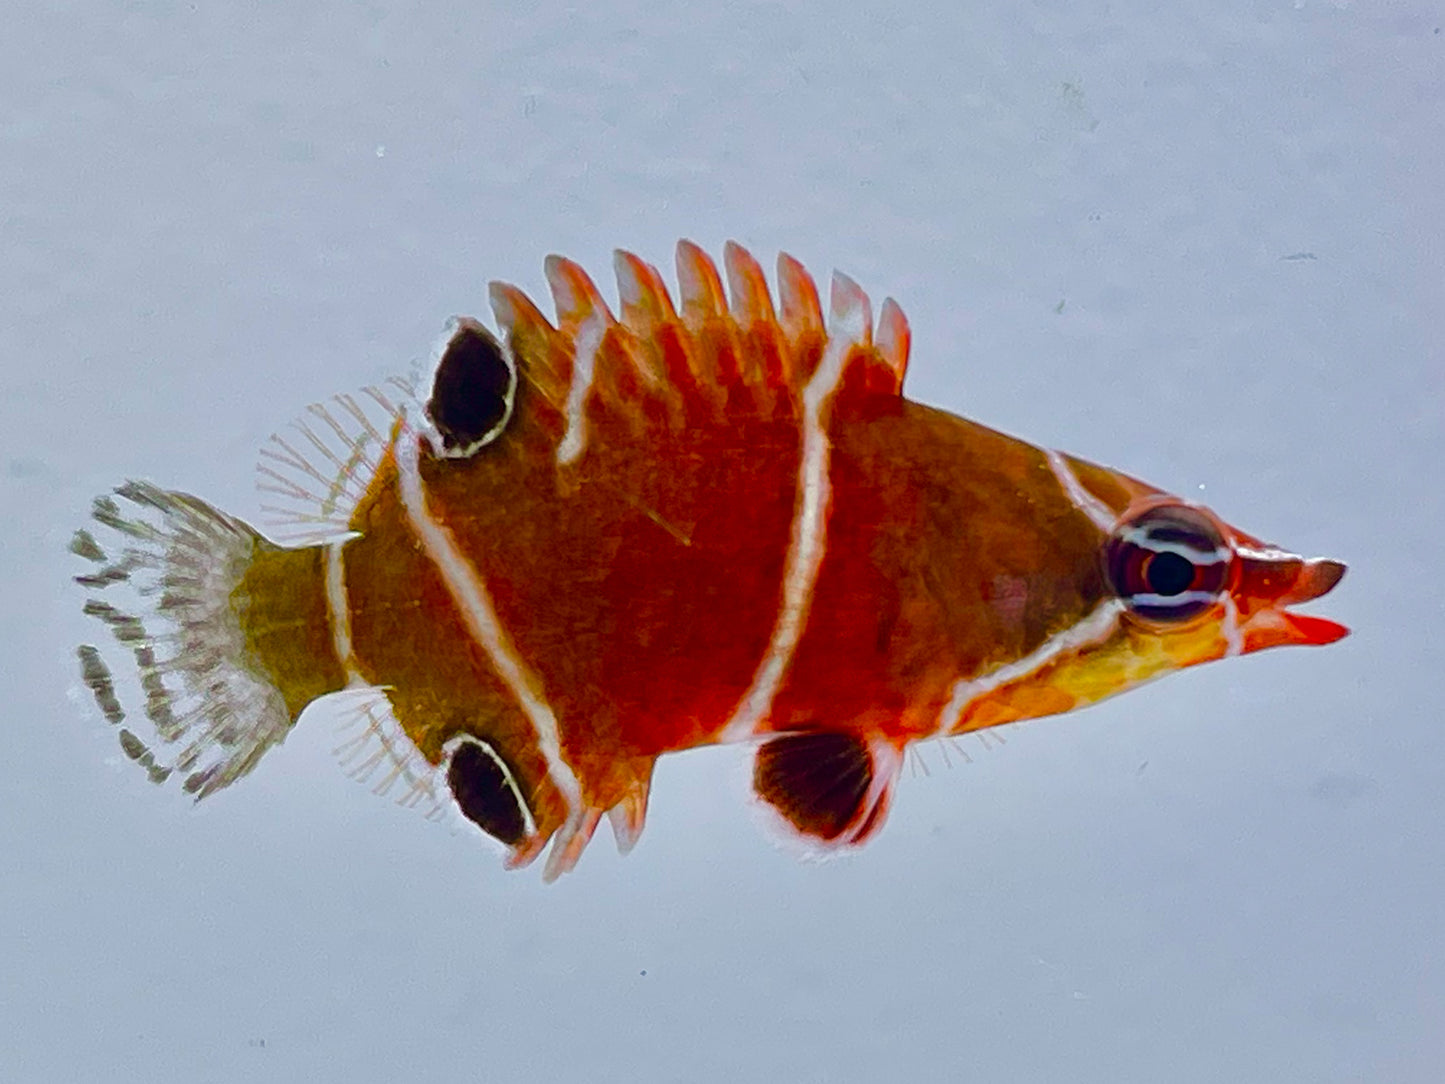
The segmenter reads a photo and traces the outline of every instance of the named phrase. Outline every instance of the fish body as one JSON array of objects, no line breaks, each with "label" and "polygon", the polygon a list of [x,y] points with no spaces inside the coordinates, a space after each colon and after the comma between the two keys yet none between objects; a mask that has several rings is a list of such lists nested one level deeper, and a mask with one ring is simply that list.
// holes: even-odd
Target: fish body
[{"label": "fish body", "polygon": [[[1333,588],[1345,566],[1301,558],[1230,527],[1211,512],[1110,469],[1018,440],[902,396],[911,332],[891,299],[878,312],[852,280],[835,275],[826,317],[813,279],[787,255],[778,261],[776,302],[755,259],[729,244],[722,274],[699,248],[680,244],[676,303],[655,268],[625,252],[616,256],[619,303],[615,315],[581,267],[554,256],[547,264],[555,322],[512,286],[491,287],[498,336],[470,318],[457,321],[440,355],[425,405],[377,391],[314,409],[300,440],[279,438],[261,461],[265,486],[289,500],[315,536],[305,545],[280,545],[194,498],[131,482],[95,505],[119,550],[82,531],[72,548],[93,562],[88,607],[134,655],[152,741],[132,730],[99,650],[81,647],[84,678],[134,760],[202,797],[243,776],[318,697],[351,696],[363,725],[350,755],[413,801],[457,809],[525,865],[551,844],[547,875],[572,868],[605,813],[625,851],[641,834],[655,759],[671,751],[731,741],[755,745],[754,792],[786,830],[821,848],[858,845],[881,827],[909,744],[1073,709],[1181,667],[1281,644],[1324,644],[1345,635],[1342,626],[1287,609]],[[140,592],[139,616],[109,601],[120,586]]]}]

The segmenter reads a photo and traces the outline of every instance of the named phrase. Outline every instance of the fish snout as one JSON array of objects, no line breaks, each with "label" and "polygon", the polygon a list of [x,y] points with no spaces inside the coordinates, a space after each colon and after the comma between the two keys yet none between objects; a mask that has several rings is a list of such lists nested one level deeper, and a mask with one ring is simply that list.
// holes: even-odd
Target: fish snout
[{"label": "fish snout", "polygon": [[1329,619],[1290,612],[1288,607],[1320,598],[1333,589],[1344,576],[1347,566],[1339,561],[1326,558],[1307,558],[1275,549],[1242,548],[1238,551],[1239,579],[1235,592],[1236,602],[1241,617],[1245,652],[1289,644],[1319,646],[1335,642],[1348,634],[1348,628]]},{"label": "fish snout", "polygon": [[1292,605],[1314,600],[1330,592],[1344,577],[1347,567],[1343,562],[1326,558],[1315,558],[1302,561],[1293,586],[1277,601],[1281,605]]}]

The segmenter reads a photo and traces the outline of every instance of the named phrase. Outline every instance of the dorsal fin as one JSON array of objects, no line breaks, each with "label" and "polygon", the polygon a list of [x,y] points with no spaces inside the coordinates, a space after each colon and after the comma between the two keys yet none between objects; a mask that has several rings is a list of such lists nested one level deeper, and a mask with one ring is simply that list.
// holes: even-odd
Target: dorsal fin
[{"label": "dorsal fin", "polygon": [[257,487],[263,496],[261,524],[276,541],[289,545],[319,544],[343,540],[351,533],[351,516],[375,475],[395,423],[404,411],[417,421],[423,416],[413,382],[394,377],[384,385],[365,388],[360,393],[336,395],[330,402],[313,404],[286,430],[276,433],[261,449],[257,466]]},{"label": "dorsal fin", "polygon": [[885,299],[879,317],[874,343],[879,359],[885,363],[892,376],[891,394],[901,395],[911,347],[911,332],[906,318],[901,308],[892,297]]},{"label": "dorsal fin", "polygon": [[581,329],[590,325],[596,325],[603,330],[617,322],[592,280],[582,268],[574,262],[558,255],[552,255],[545,258],[544,269],[556,310],[558,330],[575,339]]},{"label": "dorsal fin", "polygon": [[724,250],[725,277],[700,247],[684,239],[676,249],[678,288],[675,302],[656,268],[627,251],[613,255],[619,298],[616,316],[590,277],[574,261],[549,256],[545,269],[556,312],[555,327],[518,288],[493,283],[490,296],[498,325],[523,385],[539,393],[518,409],[537,413],[556,442],[558,465],[572,464],[584,454],[592,431],[616,416],[627,433],[656,423],[678,430],[707,421],[737,419],[739,411],[763,417],[799,413],[803,393],[835,337],[846,336],[834,388],[844,396],[899,396],[909,351],[908,325],[896,302],[884,302],[875,332],[868,296],[847,276],[834,276],[830,318],[825,322],[816,284],[798,261],[784,253],[778,260],[776,305],[761,267],[747,250],[731,241]]},{"label": "dorsal fin", "polygon": [[535,409],[549,410],[558,418],[571,380],[572,358],[569,340],[552,325],[527,295],[517,287],[501,282],[492,282],[489,288],[489,298],[498,329],[520,368],[519,375],[536,395]]},{"label": "dorsal fin", "polygon": [[721,279],[714,264],[704,251],[690,240],[680,240],[676,249],[676,265],[678,277],[682,319],[690,327],[696,328],[708,321],[725,316],[728,310]]},{"label": "dorsal fin", "polygon": [[901,764],[901,755],[893,744],[841,731],[821,730],[783,734],[766,740],[757,750],[754,767],[754,792],[782,817],[789,829],[814,847],[859,846],[877,832],[885,819]]},{"label": "dorsal fin", "polygon": [[678,318],[665,284],[656,268],[631,253],[619,249],[614,252],[614,268],[618,286],[622,323],[642,339],[650,336],[657,327],[675,322]]},{"label": "dorsal fin", "polygon": [[724,253],[731,299],[730,311],[733,321],[742,328],[757,322],[772,324],[777,322],[767,283],[759,264],[748,251],[735,242],[728,241]]},{"label": "dorsal fin", "polygon": [[779,293],[782,306],[781,321],[785,333],[793,341],[810,336],[821,337],[825,334],[825,324],[816,284],[800,262],[784,252],[778,259],[778,275]]}]

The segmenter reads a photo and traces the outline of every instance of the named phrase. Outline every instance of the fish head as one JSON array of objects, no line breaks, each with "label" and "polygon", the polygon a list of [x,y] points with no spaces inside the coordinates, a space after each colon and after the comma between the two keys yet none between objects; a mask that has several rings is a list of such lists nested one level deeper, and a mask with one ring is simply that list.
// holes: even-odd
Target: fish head
[{"label": "fish head", "polygon": [[1339,583],[1347,567],[1335,559],[1304,557],[1238,530],[1208,508],[1152,488],[1116,472],[1070,459],[1070,467],[1077,472],[1074,505],[1085,508],[1096,529],[1089,534],[1098,562],[1082,561],[1095,585],[1097,604],[1028,655],[959,685],[954,697],[957,722],[948,729],[960,732],[1071,710],[1103,699],[1176,670],[1278,646],[1331,644],[1348,634],[1346,626],[1293,608],[1325,595]]},{"label": "fish head", "polygon": [[1347,634],[1346,627],[1322,617],[1294,612],[1291,607],[1326,595],[1342,579],[1347,566],[1333,559],[1304,557],[1258,539],[1226,523],[1209,508],[1159,493],[1133,502],[1112,526],[1100,550],[1105,580],[1120,609],[1120,634],[1131,643],[1154,644],[1153,649],[1140,648],[1142,654],[1158,653],[1173,662],[1173,669],[1286,644],[1316,646],[1333,643]]}]

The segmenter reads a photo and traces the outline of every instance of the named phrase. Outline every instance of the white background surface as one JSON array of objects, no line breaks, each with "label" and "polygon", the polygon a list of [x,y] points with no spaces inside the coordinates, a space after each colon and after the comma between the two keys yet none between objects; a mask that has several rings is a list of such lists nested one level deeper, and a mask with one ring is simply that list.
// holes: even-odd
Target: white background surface
[{"label": "white background surface", "polygon": [[[240,15],[217,3],[56,4],[8,11],[0,55],[0,586],[4,755],[0,763],[0,1080],[704,1080],[1435,1081],[1445,1055],[1442,546],[1445,89],[1439,5],[1226,0],[1196,5],[1026,3],[853,6],[608,3],[445,16],[435,4],[303,4],[292,14]],[[453,313],[486,314],[485,283],[501,276],[542,294],[541,257],[557,250],[602,273],[619,244],[665,266],[684,234],[715,251],[732,236],[770,263],[779,247],[901,300],[916,332],[909,394],[1206,500],[1245,530],[1352,565],[1342,588],[1317,608],[1357,630],[1332,649],[1272,652],[1188,673],[1076,715],[1007,730],[1007,745],[905,781],[888,829],[856,859],[801,865],[755,831],[738,754],[710,749],[663,761],[643,843],[624,861],[600,838],[577,872],[553,887],[500,870],[494,853],[370,795],[330,764],[331,721],[313,714],[253,777],[199,809],[120,765],[113,735],[75,694],[74,642],[88,638],[64,545],[95,493],[127,476],[151,478],[254,516],[254,450],[307,403],[418,363]]]}]

